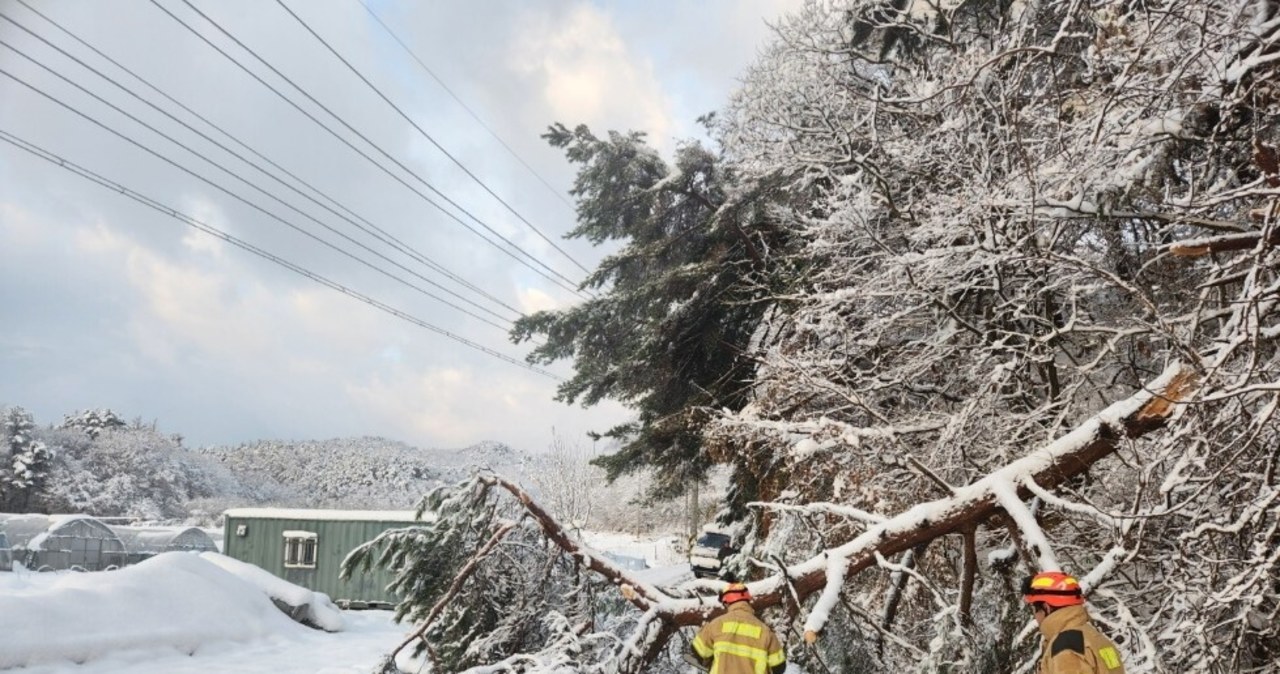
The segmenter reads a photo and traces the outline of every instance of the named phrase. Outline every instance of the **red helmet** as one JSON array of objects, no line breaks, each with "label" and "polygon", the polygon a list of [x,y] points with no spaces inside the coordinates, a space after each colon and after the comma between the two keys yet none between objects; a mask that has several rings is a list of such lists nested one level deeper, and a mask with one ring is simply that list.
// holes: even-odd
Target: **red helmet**
[{"label": "red helmet", "polygon": [[748,589],[744,583],[728,583],[720,592],[719,597],[721,602],[726,606],[740,601],[750,601],[752,597]]},{"label": "red helmet", "polygon": [[1054,607],[1063,607],[1084,604],[1083,592],[1078,580],[1072,576],[1058,571],[1044,571],[1028,578],[1023,583],[1022,592],[1025,602],[1030,603],[1042,602]]}]

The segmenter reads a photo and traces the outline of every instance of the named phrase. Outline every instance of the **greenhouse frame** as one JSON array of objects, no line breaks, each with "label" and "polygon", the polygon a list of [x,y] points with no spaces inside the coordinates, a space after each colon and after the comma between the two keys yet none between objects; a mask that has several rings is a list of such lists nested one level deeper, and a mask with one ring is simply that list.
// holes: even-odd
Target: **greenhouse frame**
[{"label": "greenhouse frame", "polygon": [[0,535],[5,539],[8,549],[0,555],[31,570],[68,570],[101,571],[120,567],[127,563],[126,545],[112,529],[91,516],[81,515],[0,514]]},{"label": "greenhouse frame", "polygon": [[109,525],[125,545],[127,564],[135,564],[161,553],[173,551],[186,552],[218,552],[215,542],[205,531],[195,527],[178,528],[168,527],[149,527]]}]

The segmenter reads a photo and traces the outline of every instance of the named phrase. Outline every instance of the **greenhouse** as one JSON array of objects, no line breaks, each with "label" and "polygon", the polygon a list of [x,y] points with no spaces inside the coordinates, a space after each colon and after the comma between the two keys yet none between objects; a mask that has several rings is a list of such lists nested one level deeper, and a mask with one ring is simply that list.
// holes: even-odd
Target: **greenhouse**
[{"label": "greenhouse", "polygon": [[124,544],[126,553],[126,564],[135,564],[161,553],[172,551],[199,552],[217,552],[217,546],[211,537],[201,529],[193,527],[180,528],[162,527],[113,526],[109,528],[115,532]]},{"label": "greenhouse", "polygon": [[0,534],[7,542],[9,549],[5,556],[29,569],[38,570],[63,570],[68,569],[90,571],[106,570],[124,565],[127,558],[125,546],[119,536],[106,525],[87,515],[20,515],[0,514]]}]

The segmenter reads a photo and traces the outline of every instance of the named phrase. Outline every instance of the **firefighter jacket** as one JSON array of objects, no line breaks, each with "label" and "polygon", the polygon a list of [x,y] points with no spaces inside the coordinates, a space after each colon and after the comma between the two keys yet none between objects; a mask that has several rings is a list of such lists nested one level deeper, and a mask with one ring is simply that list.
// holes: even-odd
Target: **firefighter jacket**
[{"label": "firefighter jacket", "polygon": [[1043,636],[1042,649],[1038,674],[1124,674],[1124,669],[1114,643],[1094,628],[1084,606],[1079,605],[1057,609],[1046,617],[1040,625],[1040,630]]},{"label": "firefighter jacket", "polygon": [[693,650],[702,661],[711,660],[710,674],[781,674],[786,668],[785,654],[777,637],[769,627],[756,617],[753,609],[748,601],[739,601],[730,605],[726,612],[703,626],[693,641]]}]

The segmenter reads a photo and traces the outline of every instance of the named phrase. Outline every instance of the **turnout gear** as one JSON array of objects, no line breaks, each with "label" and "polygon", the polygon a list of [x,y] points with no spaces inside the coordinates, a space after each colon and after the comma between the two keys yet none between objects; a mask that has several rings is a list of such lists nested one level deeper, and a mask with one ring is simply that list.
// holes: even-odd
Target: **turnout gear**
[{"label": "turnout gear", "polygon": [[1041,655],[1038,670],[1039,674],[1124,674],[1125,671],[1115,644],[1093,627],[1084,605],[1072,605],[1054,610],[1041,621],[1040,628],[1043,638]]},{"label": "turnout gear", "polygon": [[701,662],[710,663],[710,674],[781,674],[786,668],[785,653],[777,637],[771,629],[757,617],[749,601],[750,595],[745,586],[735,583],[721,591],[721,600],[728,605],[728,610],[702,627],[692,642],[693,650]]},{"label": "turnout gear", "polygon": [[1028,578],[1023,582],[1022,593],[1027,604],[1044,603],[1053,607],[1064,607],[1084,604],[1083,592],[1078,580],[1070,575],[1057,571],[1045,571]]}]

